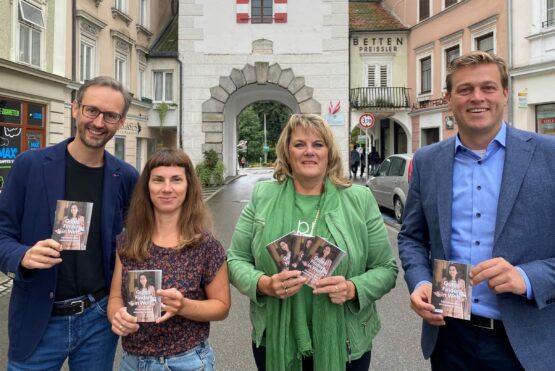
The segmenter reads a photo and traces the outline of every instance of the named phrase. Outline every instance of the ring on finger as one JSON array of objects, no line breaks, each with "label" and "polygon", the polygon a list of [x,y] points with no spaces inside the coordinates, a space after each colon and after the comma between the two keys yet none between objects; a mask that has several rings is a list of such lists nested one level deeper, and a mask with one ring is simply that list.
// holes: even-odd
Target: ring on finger
[{"label": "ring on finger", "polygon": [[288,288],[286,287],[284,287],[286,297],[287,295],[288,297]]},{"label": "ring on finger", "polygon": [[284,290],[286,290],[286,288],[284,284],[284,280],[283,282],[282,280],[281,285]]},{"label": "ring on finger", "polygon": [[335,285],[334,290],[334,292],[338,292],[339,290],[337,285]]},{"label": "ring on finger", "polygon": [[124,327],[125,326],[121,325],[119,327],[120,331],[123,331]]}]

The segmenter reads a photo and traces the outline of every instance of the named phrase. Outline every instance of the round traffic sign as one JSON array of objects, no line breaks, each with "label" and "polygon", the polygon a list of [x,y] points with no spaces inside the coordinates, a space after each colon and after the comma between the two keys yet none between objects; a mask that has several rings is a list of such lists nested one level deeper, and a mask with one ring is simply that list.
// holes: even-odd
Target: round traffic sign
[{"label": "round traffic sign", "polygon": [[368,129],[372,128],[374,126],[375,120],[374,116],[370,113],[365,113],[361,115],[359,119],[359,124],[361,128]]}]

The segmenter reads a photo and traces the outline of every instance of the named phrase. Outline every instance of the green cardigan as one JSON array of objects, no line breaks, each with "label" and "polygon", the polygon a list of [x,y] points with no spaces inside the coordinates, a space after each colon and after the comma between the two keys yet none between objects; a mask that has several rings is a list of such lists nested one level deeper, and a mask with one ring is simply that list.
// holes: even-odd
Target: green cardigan
[{"label": "green cardigan", "polygon": [[[334,273],[350,279],[356,287],[357,298],[344,304],[338,317],[324,318],[327,327],[342,324],[342,328],[335,332],[335,339],[329,341],[321,352],[344,355],[341,365],[350,359],[357,359],[372,348],[372,340],[381,327],[374,303],[394,287],[398,270],[390,246],[386,230],[376,202],[368,189],[357,185],[345,188],[338,188],[327,180],[321,208],[321,220],[315,234],[330,238],[348,254],[341,262]],[[257,183],[250,201],[244,209],[237,224],[228,253],[230,281],[239,291],[250,298],[250,318],[253,326],[252,339],[259,346],[265,333],[277,318],[282,319],[284,314],[274,312],[292,309],[282,305],[287,301],[261,295],[256,290],[258,279],[264,274],[271,275],[278,272],[265,247],[268,243],[293,230],[291,218],[293,214],[294,194],[293,182],[289,179],[284,182],[268,181]],[[314,302],[319,312],[330,313],[339,307],[322,295],[317,295],[321,297]],[[280,344],[286,349],[267,349],[266,353],[285,352],[291,351],[290,344]],[[290,355],[278,367],[291,367]],[[314,345],[316,365],[318,357],[318,344]],[[299,358],[299,353],[293,356]]]}]

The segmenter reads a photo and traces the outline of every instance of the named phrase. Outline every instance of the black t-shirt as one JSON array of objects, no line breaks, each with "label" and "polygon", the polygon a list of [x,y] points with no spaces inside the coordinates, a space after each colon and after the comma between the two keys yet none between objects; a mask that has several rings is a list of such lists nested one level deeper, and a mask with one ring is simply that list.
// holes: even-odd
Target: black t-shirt
[{"label": "black t-shirt", "polygon": [[58,282],[56,294],[56,302],[96,292],[106,287],[104,279],[103,256],[101,241],[101,214],[104,168],[90,168],[78,162],[66,151],[65,200],[92,202],[93,207],[86,249],[85,251],[69,250],[62,251],[61,256],[63,260],[58,269]]}]

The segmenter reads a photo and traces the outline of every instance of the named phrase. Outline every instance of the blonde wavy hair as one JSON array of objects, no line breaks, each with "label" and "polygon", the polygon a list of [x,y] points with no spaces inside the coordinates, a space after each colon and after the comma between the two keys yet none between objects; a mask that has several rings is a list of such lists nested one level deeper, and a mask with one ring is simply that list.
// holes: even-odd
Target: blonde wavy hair
[{"label": "blonde wavy hair", "polygon": [[328,164],[325,175],[330,178],[333,184],[338,187],[343,188],[351,186],[351,181],[344,176],[342,162],[340,153],[332,131],[328,124],[321,116],[314,114],[293,114],[283,129],[276,146],[276,152],[277,158],[275,163],[273,176],[277,181],[282,182],[288,178],[293,178],[292,170],[289,161],[289,147],[293,131],[298,128],[312,131],[319,135],[323,140],[328,150]]}]

